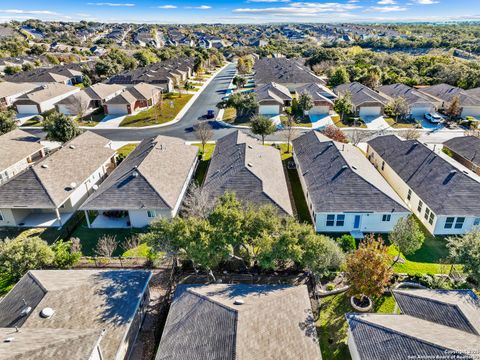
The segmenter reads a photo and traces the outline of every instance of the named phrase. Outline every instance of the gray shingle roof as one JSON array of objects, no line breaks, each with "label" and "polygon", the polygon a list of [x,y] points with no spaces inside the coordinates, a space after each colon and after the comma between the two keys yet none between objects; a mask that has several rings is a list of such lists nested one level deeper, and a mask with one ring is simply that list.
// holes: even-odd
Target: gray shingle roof
[{"label": "gray shingle roof", "polygon": [[466,136],[460,137],[453,138],[445,142],[444,145],[459,155],[477,165],[480,165],[480,138],[473,136]]},{"label": "gray shingle roof", "polygon": [[123,87],[125,86],[114,84],[110,84],[98,83],[89,87],[84,90],[87,95],[93,100],[103,100],[110,96],[111,95],[125,88]]},{"label": "gray shingle roof", "polygon": [[107,147],[111,140],[90,132],[85,132],[64,145],[62,148],[11,179],[0,187],[0,208],[7,208],[20,207],[37,209],[58,207],[69,198],[73,190],[70,185],[74,183],[78,186],[84,182],[98,169],[114,155],[115,151]]},{"label": "gray shingle roof", "polygon": [[409,212],[400,198],[358,149],[349,144],[343,144],[337,143],[315,131],[311,131],[293,140],[294,151],[304,178],[313,207],[315,212],[337,212],[360,211],[387,212]]},{"label": "gray shingle roof", "polygon": [[436,215],[453,215],[480,216],[480,203],[474,194],[480,193],[480,183],[465,174],[457,168],[416,140],[403,140],[393,135],[378,137],[368,142],[369,146],[394,170]]},{"label": "gray shingle roof", "polygon": [[417,104],[430,104],[434,103],[433,99],[425,94],[422,93],[415,89],[403,84],[393,84],[387,85],[382,86],[377,90],[381,93],[391,98],[403,97],[410,106]]},{"label": "gray shingle roof", "polygon": [[314,101],[325,101],[333,104],[333,101],[337,98],[336,94],[325,86],[319,83],[314,83],[310,84],[307,84],[296,88],[296,93],[301,94],[305,92],[311,95]]},{"label": "gray shingle roof", "polygon": [[462,106],[480,106],[480,99],[476,97],[462,89],[448,84],[439,84],[419,89],[419,91],[435,97],[447,103],[452,101],[455,96],[459,98]]},{"label": "gray shingle roof", "polygon": [[15,83],[24,82],[40,83],[43,82],[47,83],[50,82],[64,82],[67,80],[76,76],[81,76],[82,74],[80,71],[72,69],[63,65],[53,66],[55,67],[43,68],[38,68],[31,70],[22,72],[12,75],[6,77],[6,80],[10,82],[17,82]]},{"label": "gray shingle roof", "polygon": [[40,139],[20,129],[16,129],[0,136],[0,155],[0,172],[5,169],[6,169],[33,154],[44,148],[39,141]]},{"label": "gray shingle roof", "polygon": [[255,75],[254,76],[257,86],[260,85],[275,82],[280,84],[295,83],[301,84],[304,83],[324,83],[324,81],[315,75],[298,59],[276,58],[263,58],[255,61],[254,68]]},{"label": "gray shingle roof", "polygon": [[[75,336],[97,334],[105,328],[105,332],[100,342],[102,353],[105,359],[114,359],[118,349],[123,342],[151,276],[150,271],[120,270],[36,270],[28,272],[0,302],[0,327],[9,327],[18,326],[25,337],[31,336],[31,342],[26,338],[22,344],[22,354],[29,354],[33,350],[38,351],[38,332],[43,332],[46,340],[50,340],[49,346],[52,352],[45,352],[52,357],[40,356],[36,359],[54,360],[59,358],[52,355],[58,351],[62,359],[76,359],[85,349],[86,344],[92,344],[92,340],[82,341],[75,340]],[[57,332],[72,335],[72,339],[67,339],[69,346],[57,343],[48,335]],[[46,319],[39,315],[42,309],[47,307],[54,309],[54,315]],[[2,341],[0,345],[0,357],[5,350],[9,344]],[[22,317],[21,312],[27,306],[32,308],[28,315]],[[20,356],[16,359],[30,358]]]},{"label": "gray shingle roof", "polygon": [[477,335],[480,335],[480,303],[477,296],[470,290],[395,290],[393,293],[395,300],[404,314],[450,327]]},{"label": "gray shingle roof", "polygon": [[289,91],[285,86],[273,82],[261,86],[256,88],[255,89],[256,98],[258,102],[268,100],[272,100],[277,102],[283,105],[285,101],[292,100],[292,97]]},{"label": "gray shingle roof", "polygon": [[168,209],[174,209],[181,196],[182,190],[190,171],[197,161],[197,148],[186,144],[181,139],[163,136],[143,140],[132,152],[110,175],[86,201],[81,208],[88,210],[103,210]]},{"label": "gray shingle roof", "polygon": [[352,103],[357,107],[365,103],[375,103],[379,105],[379,106],[388,104],[389,99],[383,95],[380,94],[360,83],[356,82],[351,82],[353,83],[338,85],[340,86],[335,87],[335,92],[338,94],[343,94],[350,91],[351,95]]},{"label": "gray shingle roof", "polygon": [[[254,359],[273,360],[320,360],[321,356],[306,286],[251,285],[241,284],[230,285],[222,284],[202,285],[179,285],[176,290],[156,357],[157,360],[183,360],[187,359],[198,360],[250,360]],[[234,305],[235,299],[243,299],[244,305]]]},{"label": "gray shingle roof", "polygon": [[279,151],[272,147],[262,145],[255,139],[248,136],[240,131],[236,131],[218,140],[209,167],[204,184],[204,188],[211,198],[215,199],[221,196],[226,192],[235,192],[238,200],[260,204],[270,204],[278,208],[284,213],[292,215],[293,213],[282,163]]}]

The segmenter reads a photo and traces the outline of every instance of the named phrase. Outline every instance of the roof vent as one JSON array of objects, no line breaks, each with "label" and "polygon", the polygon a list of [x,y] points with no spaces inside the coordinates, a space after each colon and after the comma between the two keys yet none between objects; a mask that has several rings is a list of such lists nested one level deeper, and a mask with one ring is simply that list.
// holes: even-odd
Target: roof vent
[{"label": "roof vent", "polygon": [[45,169],[49,168],[48,167],[48,165],[46,164],[42,164],[41,167]]},{"label": "roof vent", "polygon": [[348,169],[348,165],[344,165],[343,164],[342,169]]},{"label": "roof vent", "polygon": [[247,167],[253,167],[253,164],[251,163],[246,164],[249,166]]},{"label": "roof vent", "polygon": [[132,175],[134,178],[138,177],[139,173],[136,171],[135,170],[132,174]]},{"label": "roof vent", "polygon": [[462,172],[466,175],[469,175],[468,171],[463,170],[465,171]]},{"label": "roof vent", "polygon": [[353,166],[352,167],[353,170],[357,170],[357,167]]},{"label": "roof vent", "polygon": [[244,300],[239,298],[238,298],[234,300],[234,305],[242,305],[244,304]]},{"label": "roof vent", "polygon": [[27,306],[29,307],[25,307],[21,312],[21,316],[26,316],[31,312],[32,308],[33,307]]},{"label": "roof vent", "polygon": [[250,145],[248,145],[249,150],[250,149],[252,149],[254,148]]},{"label": "roof vent", "polygon": [[452,175],[453,175],[457,173],[457,170],[452,170],[448,173]]},{"label": "roof vent", "polygon": [[77,186],[78,185],[74,182],[72,182],[71,184],[70,182],[70,187],[71,189],[75,189]]},{"label": "roof vent", "polygon": [[14,338],[13,337],[10,337],[6,338],[2,341],[5,343],[10,343],[14,341]]},{"label": "roof vent", "polygon": [[40,316],[43,318],[49,318],[53,315],[55,311],[51,308],[47,307],[43,309],[42,309],[40,313]]},{"label": "roof vent", "polygon": [[68,147],[71,149],[75,149],[75,145],[72,144]]}]

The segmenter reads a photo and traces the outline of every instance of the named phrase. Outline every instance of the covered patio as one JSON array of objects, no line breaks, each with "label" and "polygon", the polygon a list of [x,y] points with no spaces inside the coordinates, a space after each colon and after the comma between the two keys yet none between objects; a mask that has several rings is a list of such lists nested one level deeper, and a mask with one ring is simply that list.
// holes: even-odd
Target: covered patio
[{"label": "covered patio", "polygon": [[115,217],[108,216],[101,212],[100,211],[91,223],[87,213],[86,218],[90,228],[100,228],[104,229],[113,228],[130,228],[131,226],[130,219],[127,212],[124,216]]},{"label": "covered patio", "polygon": [[20,227],[60,227],[66,224],[71,217],[73,216],[74,212],[70,212],[60,213],[60,221],[55,212],[32,212],[25,217],[19,224]]}]

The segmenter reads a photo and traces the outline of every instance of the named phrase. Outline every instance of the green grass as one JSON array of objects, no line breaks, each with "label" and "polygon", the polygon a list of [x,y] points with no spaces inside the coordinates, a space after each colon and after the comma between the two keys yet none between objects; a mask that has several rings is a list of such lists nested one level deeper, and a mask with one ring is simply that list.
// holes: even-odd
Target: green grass
[{"label": "green grass", "polygon": [[336,116],[332,116],[332,120],[334,123],[334,125],[340,128],[353,127],[355,123],[355,127],[360,128],[367,128],[366,124],[360,119],[356,119],[356,123],[353,117],[349,117],[345,116],[345,118],[343,122],[341,120],[340,116],[334,117]]},{"label": "green grass", "polygon": [[43,240],[51,244],[57,240],[60,233],[57,229],[53,228],[30,228],[8,227],[0,227],[0,239],[8,238],[12,239],[20,237],[22,238],[35,237],[39,237]]},{"label": "green grass", "polygon": [[192,97],[192,94],[182,94],[180,97],[177,93],[163,99],[161,109],[158,114],[158,119],[157,116],[158,107],[156,106],[150,108],[137,114],[126,117],[119,126],[123,127],[138,127],[156,125],[166,123],[173,120],[180,111]]},{"label": "green grass", "polygon": [[[345,318],[345,314],[354,311],[350,304],[350,297],[345,293],[321,298],[320,312],[320,316],[316,324],[319,337],[323,360],[349,360],[351,359],[347,343],[347,336],[348,326]],[[395,304],[394,297],[390,295],[386,295],[374,301],[373,312],[382,313],[393,313]]]},{"label": "green grass", "polygon": [[102,110],[85,116],[81,119],[76,120],[78,125],[81,126],[93,127],[97,125],[98,125],[98,123],[102,121],[105,116],[105,115]]},{"label": "green grass", "polygon": [[0,296],[2,296],[9,292],[15,284],[14,280],[13,279],[10,275],[6,274],[0,274]]},{"label": "green grass", "polygon": [[126,144],[118,149],[117,151],[117,155],[124,158],[128,156],[138,145],[139,144]]},{"label": "green grass", "polygon": [[[196,172],[194,177],[194,181],[201,185],[204,181],[213,152],[215,148],[215,144],[206,144],[205,147],[205,154],[204,152],[202,158],[200,161],[197,167]],[[199,147],[199,154],[202,154],[202,144],[198,143],[196,143],[192,145]]]},{"label": "green grass", "polygon": [[29,119],[20,126],[30,126],[39,127],[43,126],[42,122],[35,119],[36,118],[33,118]]},{"label": "green grass", "polygon": [[147,257],[151,248],[151,247],[144,243],[143,243],[138,246],[132,249],[126,251],[121,255],[124,257]]},{"label": "green grass", "polygon": [[405,120],[399,120],[397,123],[393,118],[389,117],[385,117],[384,119],[391,127],[398,128],[415,128],[417,124],[415,123],[417,122],[413,122]]},{"label": "green grass", "polygon": [[114,250],[113,256],[118,256],[122,255],[124,251],[120,245],[127,239],[135,235],[145,232],[145,230],[141,229],[94,229],[88,228],[86,222],[82,222],[72,233],[71,237],[75,237],[80,239],[81,244],[82,248],[82,252],[84,256],[95,256],[95,249],[98,241],[102,236],[107,235],[115,236],[117,241],[119,245],[115,251]]}]

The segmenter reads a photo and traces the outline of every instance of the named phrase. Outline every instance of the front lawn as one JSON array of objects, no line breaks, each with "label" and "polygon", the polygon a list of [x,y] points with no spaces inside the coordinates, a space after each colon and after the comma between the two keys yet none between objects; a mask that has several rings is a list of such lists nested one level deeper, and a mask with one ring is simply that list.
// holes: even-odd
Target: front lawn
[{"label": "front lawn", "polygon": [[411,121],[400,119],[397,123],[394,118],[389,117],[385,117],[384,119],[388,124],[389,125],[394,128],[415,128],[417,127],[417,123],[415,121]]},{"label": "front lawn", "polygon": [[225,108],[224,111],[222,120],[228,123],[233,125],[250,126],[251,122],[250,123],[251,117],[247,116],[248,117],[237,117],[236,109],[232,108]]},{"label": "front lawn", "polygon": [[42,127],[43,125],[43,123],[35,118],[34,116],[33,118],[29,119],[20,126],[31,127]]},{"label": "front lawn", "polygon": [[363,120],[362,120],[358,118],[355,120],[355,118],[351,117],[345,116],[344,121],[341,121],[340,115],[336,117],[332,116],[332,120],[334,123],[334,125],[340,128],[354,127],[361,128],[367,128],[367,127]]},{"label": "front lawn", "polygon": [[105,116],[105,115],[102,110],[100,110],[88,115],[87,115],[80,119],[76,119],[77,124],[80,126],[93,127],[97,125],[102,121]]},{"label": "front lawn", "polygon": [[128,116],[121,122],[120,127],[139,127],[163,124],[173,120],[181,110],[192,97],[192,94],[174,94],[165,97],[162,101],[161,109],[159,112],[158,106],[154,106],[137,114]]},{"label": "front lawn", "polygon": [[[347,343],[347,337],[348,327],[345,314],[354,311],[350,304],[350,297],[345,293],[325,297],[320,299],[320,316],[316,323],[323,360],[347,360],[351,359]],[[373,312],[382,313],[393,313],[395,304],[393,296],[389,295],[384,295],[379,299],[375,299]]]}]

